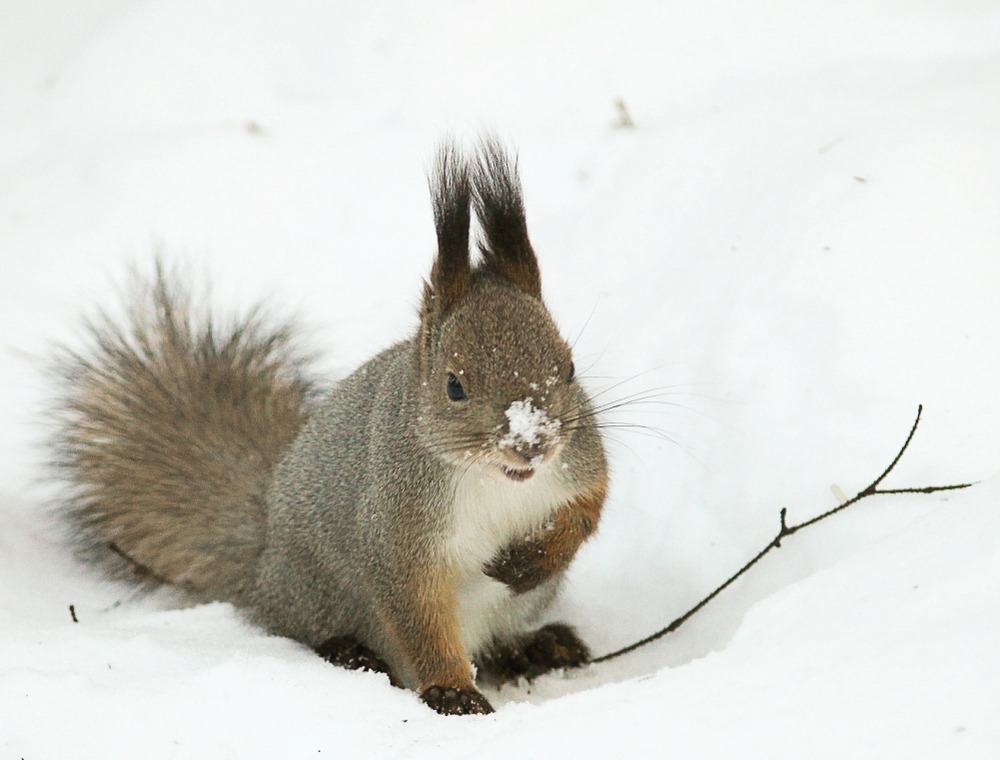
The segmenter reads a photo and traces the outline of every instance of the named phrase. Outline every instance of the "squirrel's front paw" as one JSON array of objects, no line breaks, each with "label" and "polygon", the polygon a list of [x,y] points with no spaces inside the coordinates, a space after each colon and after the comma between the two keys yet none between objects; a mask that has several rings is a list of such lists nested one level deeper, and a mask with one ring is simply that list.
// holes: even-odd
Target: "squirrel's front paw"
[{"label": "squirrel's front paw", "polygon": [[494,709],[486,698],[477,690],[469,688],[446,687],[434,685],[424,690],[420,696],[425,703],[442,715],[492,714]]},{"label": "squirrel's front paw", "polygon": [[499,552],[482,570],[486,575],[500,581],[508,586],[516,593],[524,593],[533,589],[548,579],[559,569],[551,565],[543,542],[529,538],[513,543]]}]

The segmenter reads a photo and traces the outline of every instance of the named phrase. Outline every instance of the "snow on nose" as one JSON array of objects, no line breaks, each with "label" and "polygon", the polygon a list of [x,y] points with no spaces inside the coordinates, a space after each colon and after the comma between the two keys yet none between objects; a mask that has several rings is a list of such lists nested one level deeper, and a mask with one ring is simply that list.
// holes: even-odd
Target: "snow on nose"
[{"label": "snow on nose", "polygon": [[499,447],[503,449],[512,449],[522,454],[528,454],[533,457],[541,455],[551,440],[557,436],[562,423],[557,419],[550,418],[544,410],[534,406],[532,397],[513,402],[504,412],[508,422],[508,432],[499,440]]}]

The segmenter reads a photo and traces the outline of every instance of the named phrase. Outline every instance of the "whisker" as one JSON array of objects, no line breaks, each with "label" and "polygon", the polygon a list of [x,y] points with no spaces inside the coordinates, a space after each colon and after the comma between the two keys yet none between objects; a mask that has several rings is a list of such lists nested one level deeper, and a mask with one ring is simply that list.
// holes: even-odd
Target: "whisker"
[{"label": "whisker", "polygon": [[[646,398],[660,398],[678,396],[696,396],[700,395],[687,391],[676,390],[677,386],[661,386],[663,387],[639,390],[628,394],[615,401],[619,402],[631,399]],[[605,393],[595,394],[590,397],[592,402]]]},{"label": "whisker", "polygon": [[595,303],[583,325],[576,336],[570,344],[571,350],[575,348],[578,342],[589,325],[597,309],[599,302],[595,302]]},{"label": "whisker", "polygon": [[480,439],[466,439],[457,438],[453,439],[441,439],[429,441],[429,445],[433,447],[457,447],[482,448],[485,442]]},{"label": "whisker", "polygon": [[[606,388],[602,388],[590,396],[592,397],[602,395],[624,385],[656,372],[660,371],[664,368],[663,367],[654,367],[624,378],[622,378]],[[584,378],[585,380],[593,377],[600,378],[604,376],[596,376],[586,375]],[[614,378],[611,375],[609,379]]]},{"label": "whisker", "polygon": [[584,403],[579,403],[573,408],[564,409],[558,417],[563,424],[569,424],[576,421],[603,415],[607,413],[621,410],[628,411],[633,411],[632,407],[657,407],[682,409],[695,412],[699,411],[693,407],[663,398],[664,394],[654,391],[642,391],[619,399],[594,406],[586,407]]},{"label": "whisker", "polygon": [[[678,441],[660,429],[651,426],[634,423],[603,422],[592,425],[593,428],[604,431],[609,430],[627,430],[642,435],[655,438],[680,446]],[[570,428],[571,431],[576,428]]]},{"label": "whisker", "polygon": [[442,435],[436,436],[428,442],[432,445],[446,445],[469,446],[485,445],[488,441],[488,439],[478,434],[456,434],[454,435]]},{"label": "whisker", "polygon": [[[697,412],[698,410],[680,403],[654,399],[628,399],[623,401],[612,402],[600,407],[590,409],[574,416],[565,416],[561,417],[563,424],[581,419],[603,415],[607,413],[621,410],[632,411],[634,407],[650,407],[648,406],[674,408]],[[638,408],[633,411],[642,411]]]}]

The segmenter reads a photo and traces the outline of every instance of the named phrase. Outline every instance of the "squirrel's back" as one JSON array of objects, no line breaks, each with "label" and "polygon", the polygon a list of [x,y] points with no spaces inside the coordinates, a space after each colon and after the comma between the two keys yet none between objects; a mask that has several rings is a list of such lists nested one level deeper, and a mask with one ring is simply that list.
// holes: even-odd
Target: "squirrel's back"
[{"label": "squirrel's back", "polygon": [[311,384],[304,376],[304,357],[294,348],[292,325],[269,326],[257,310],[222,327],[207,314],[193,313],[187,290],[158,263],[151,281],[138,283],[124,328],[105,314],[87,324],[86,345],[78,351],[63,351],[56,365],[62,386],[54,461],[72,488],[70,513],[82,549],[135,578],[178,585],[199,598],[233,600],[244,591],[263,546],[267,488],[273,468],[306,420]]}]

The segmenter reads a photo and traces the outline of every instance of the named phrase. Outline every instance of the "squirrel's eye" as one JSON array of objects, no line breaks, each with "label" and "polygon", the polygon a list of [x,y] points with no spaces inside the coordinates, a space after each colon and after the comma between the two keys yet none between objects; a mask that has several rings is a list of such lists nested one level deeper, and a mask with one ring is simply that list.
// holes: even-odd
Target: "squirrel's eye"
[{"label": "squirrel's eye", "polygon": [[568,383],[572,383],[575,378],[576,371],[575,364],[571,361],[568,373],[567,380]]},{"label": "squirrel's eye", "polygon": [[449,398],[453,401],[461,401],[467,398],[466,394],[462,385],[458,378],[453,374],[449,372],[447,382],[447,391]]}]

